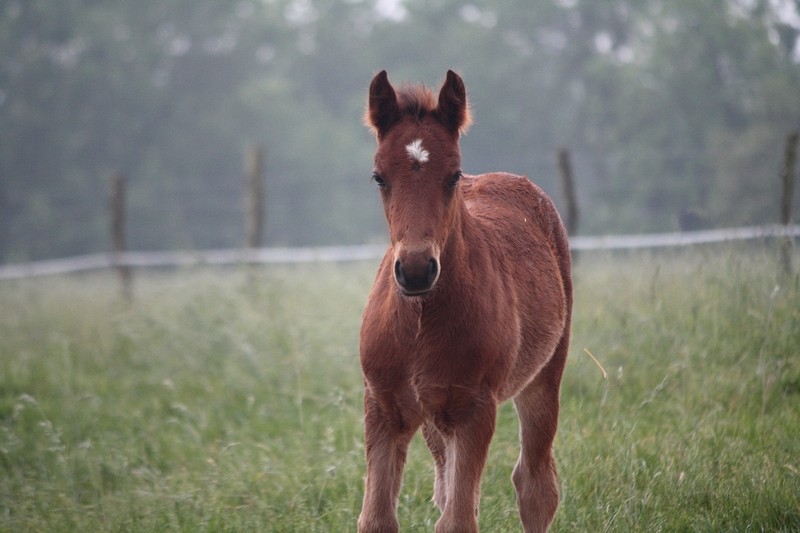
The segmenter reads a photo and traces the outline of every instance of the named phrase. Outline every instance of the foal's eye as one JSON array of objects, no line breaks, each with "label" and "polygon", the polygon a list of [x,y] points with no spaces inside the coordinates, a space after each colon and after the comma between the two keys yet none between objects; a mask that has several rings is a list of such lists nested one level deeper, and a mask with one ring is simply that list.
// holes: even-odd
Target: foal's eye
[{"label": "foal's eye", "polygon": [[459,170],[451,176],[450,180],[448,181],[448,185],[450,188],[454,188],[458,183],[460,179],[462,176],[462,172]]},{"label": "foal's eye", "polygon": [[377,173],[373,173],[372,175],[372,179],[378,186],[378,187],[382,188],[386,187],[386,182],[383,177],[379,174]]}]

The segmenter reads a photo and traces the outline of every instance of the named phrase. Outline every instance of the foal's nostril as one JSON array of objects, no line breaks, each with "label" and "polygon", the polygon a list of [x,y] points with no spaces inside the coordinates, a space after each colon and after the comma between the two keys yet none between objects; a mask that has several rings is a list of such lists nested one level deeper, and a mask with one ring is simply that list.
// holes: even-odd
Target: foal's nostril
[{"label": "foal's nostril", "polygon": [[438,263],[435,258],[431,258],[429,261],[428,279],[428,283],[431,284],[436,280],[438,273]]},{"label": "foal's nostril", "polygon": [[403,274],[402,266],[400,260],[395,261],[394,269],[395,277],[398,282],[401,286],[405,286],[405,278]]}]

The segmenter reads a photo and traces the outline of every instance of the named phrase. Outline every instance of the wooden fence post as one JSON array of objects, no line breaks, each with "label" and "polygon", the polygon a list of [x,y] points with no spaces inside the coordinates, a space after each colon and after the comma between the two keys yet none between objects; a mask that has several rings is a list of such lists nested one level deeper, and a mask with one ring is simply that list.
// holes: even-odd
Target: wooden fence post
[{"label": "wooden fence post", "polygon": [[567,204],[565,225],[569,236],[576,234],[578,228],[579,218],[579,210],[576,195],[572,166],[569,151],[565,148],[559,148],[557,155],[558,165],[561,176],[562,185]]},{"label": "wooden fence post", "polygon": [[245,154],[246,191],[245,206],[245,245],[249,250],[261,247],[263,243],[264,208],[264,181],[263,177],[265,156],[263,147],[258,146],[251,146],[246,149]]},{"label": "wooden fence post", "polygon": [[[579,220],[579,210],[576,195],[573,171],[570,156],[568,149],[563,147],[558,149],[557,154],[557,161],[561,179],[563,192],[566,200],[565,227],[569,237],[574,236],[577,232]],[[571,250],[571,256],[573,264],[577,263],[578,259],[578,250]]]},{"label": "wooden fence post", "polygon": [[130,301],[132,297],[132,272],[130,266],[122,262],[122,255],[127,252],[126,215],[126,182],[125,177],[117,171],[111,178],[109,197],[110,230],[112,243],[112,260],[119,277],[124,298]]},{"label": "wooden fence post", "polygon": [[[792,203],[794,192],[795,168],[797,157],[797,146],[800,135],[800,131],[795,130],[787,135],[786,140],[784,156],[784,163],[781,172],[782,189],[781,204],[781,224],[787,227],[792,223]],[[783,240],[781,246],[781,254],[784,271],[788,274],[792,274],[792,261],[793,241],[792,237],[787,235]]]}]

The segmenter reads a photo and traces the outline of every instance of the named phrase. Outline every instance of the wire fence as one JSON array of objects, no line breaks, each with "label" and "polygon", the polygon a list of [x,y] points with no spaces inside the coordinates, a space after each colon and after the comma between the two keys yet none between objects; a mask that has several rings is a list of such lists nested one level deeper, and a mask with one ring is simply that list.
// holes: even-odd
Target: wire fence
[{"label": "wire fence", "polygon": [[[371,244],[367,245],[281,248],[235,249],[184,251],[101,253],[67,258],[6,265],[0,266],[0,281],[77,273],[123,267],[134,268],[184,267],[207,265],[216,266],[244,264],[290,264],[376,260],[382,257],[386,249],[386,244]],[[570,238],[570,246],[573,251],[604,251],[677,247],[726,242],[800,237],[800,225],[766,225],[760,226],[683,232],[635,235],[577,236]]]}]

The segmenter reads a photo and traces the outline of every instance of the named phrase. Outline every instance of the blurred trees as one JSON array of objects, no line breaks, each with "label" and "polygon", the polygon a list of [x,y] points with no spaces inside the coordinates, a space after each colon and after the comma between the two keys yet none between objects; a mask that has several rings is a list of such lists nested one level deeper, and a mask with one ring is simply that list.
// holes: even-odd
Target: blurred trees
[{"label": "blurred trees", "polygon": [[499,0],[490,4],[457,0],[388,2],[376,0],[170,0],[142,5],[116,0],[0,0],[0,262],[106,250],[106,193],[109,176],[120,171],[129,179],[131,249],[232,247],[243,243],[243,148],[259,142],[267,149],[267,244],[358,243],[383,237],[381,208],[369,180],[373,142],[360,123],[366,87],[376,70],[386,67],[392,80],[439,84],[447,67],[459,70],[467,83],[477,123],[463,141],[465,171],[474,173],[500,169],[529,175],[557,198],[555,148],[568,145],[574,156],[585,233],[676,229],[681,212],[699,213],[708,225],[751,224],[776,221],[779,168],[785,134],[800,125],[799,0],[730,0],[704,4],[686,0],[538,0]]}]

